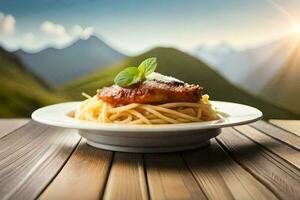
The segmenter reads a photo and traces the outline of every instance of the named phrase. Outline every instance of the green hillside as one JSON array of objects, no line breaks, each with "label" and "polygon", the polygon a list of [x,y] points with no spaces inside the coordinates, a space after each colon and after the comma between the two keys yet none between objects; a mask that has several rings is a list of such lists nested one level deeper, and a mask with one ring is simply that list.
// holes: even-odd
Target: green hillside
[{"label": "green hillside", "polygon": [[75,99],[82,99],[81,92],[85,92],[93,95],[97,89],[107,85],[111,85],[116,74],[125,67],[130,66],[137,66],[140,62],[149,57],[157,57],[158,63],[157,71],[163,74],[173,76],[189,83],[197,83],[204,87],[205,93],[210,95],[211,99],[216,100],[228,101],[242,103],[256,107],[263,111],[266,119],[271,118],[294,118],[298,117],[294,114],[272,105],[250,95],[239,88],[231,84],[204,63],[193,57],[173,48],[156,48],[152,50],[136,57],[131,57],[122,62],[117,65],[111,66],[106,69],[96,71],[90,75],[70,83],[61,89],[63,91]]},{"label": "green hillside", "polygon": [[26,117],[30,116],[31,112],[37,108],[46,105],[58,102],[64,100],[56,96],[39,80],[33,76],[24,68],[22,64],[16,56],[6,51],[0,47],[0,109],[0,117]]}]

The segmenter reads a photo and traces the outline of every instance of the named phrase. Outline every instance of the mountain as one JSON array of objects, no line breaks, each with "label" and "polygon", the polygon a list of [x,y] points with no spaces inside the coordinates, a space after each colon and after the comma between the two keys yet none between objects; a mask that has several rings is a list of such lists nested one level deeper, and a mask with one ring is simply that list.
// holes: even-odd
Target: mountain
[{"label": "mountain", "polygon": [[[298,36],[290,35],[291,36],[284,37],[269,43],[255,47],[242,50],[238,51],[238,50],[230,52],[217,56],[219,58],[215,58],[214,62],[208,62],[212,67],[226,78],[233,83],[238,85],[250,92],[257,95],[272,78],[281,67],[285,61],[289,56],[292,52],[295,46]],[[203,56],[198,54],[198,58],[203,59]]]},{"label": "mountain", "polygon": [[298,117],[292,113],[291,113],[264,101],[249,94],[229,82],[203,62],[185,53],[173,48],[156,48],[154,49],[135,57],[130,57],[118,64],[113,65],[105,69],[101,69],[92,73],[92,74],[84,77],[66,85],[59,90],[71,96],[75,99],[82,99],[81,92],[85,92],[91,95],[95,94],[96,90],[104,86],[111,85],[116,74],[125,67],[130,66],[137,66],[140,62],[149,57],[157,57],[158,63],[157,71],[163,74],[170,75],[190,83],[197,83],[203,86],[206,93],[210,95],[211,99],[235,102],[251,105],[260,109],[263,111],[266,118],[293,118]]},{"label": "mountain", "polygon": [[300,56],[300,38],[295,43],[295,47],[289,56],[285,61],[280,69],[276,73],[268,82],[260,92],[259,95],[265,99],[273,102],[277,105],[299,114],[300,114]]},{"label": "mountain", "polygon": [[15,52],[26,66],[31,71],[39,77],[47,82],[50,86],[56,86],[70,81],[88,73],[100,67],[116,63],[125,58],[125,56],[112,48],[96,36],[92,36],[86,40],[80,39],[69,46],[65,48],[61,49],[52,48],[48,48],[36,53],[28,53],[22,50],[19,50]]},{"label": "mountain", "polygon": [[230,44],[223,42],[216,45],[208,45],[204,44],[197,47],[191,52],[192,55],[199,58],[208,64],[212,66],[214,66],[218,64],[219,60],[228,55],[235,53],[236,51]]},{"label": "mountain", "polygon": [[[214,63],[212,63],[213,68],[234,84],[238,85],[247,91],[269,102],[297,114],[300,114],[300,101],[298,100],[300,96],[299,92],[300,90],[299,78],[300,70],[299,71],[300,56],[299,52],[300,45],[299,41],[300,39],[299,35],[292,34],[263,45],[241,51],[237,51],[220,55],[218,59],[216,58]],[[201,59],[204,55],[198,55]]]},{"label": "mountain", "polygon": [[64,99],[54,94],[43,82],[33,75],[28,71],[26,69],[17,56],[7,51],[0,47],[0,110],[0,117],[29,117],[32,111],[42,106],[58,102],[64,100]]}]

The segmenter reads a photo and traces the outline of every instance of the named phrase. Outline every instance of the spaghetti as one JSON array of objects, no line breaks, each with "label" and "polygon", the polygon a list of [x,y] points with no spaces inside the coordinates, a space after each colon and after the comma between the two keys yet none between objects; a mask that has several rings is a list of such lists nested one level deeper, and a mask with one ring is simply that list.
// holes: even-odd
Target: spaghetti
[{"label": "spaghetti", "polygon": [[144,104],[132,103],[127,105],[121,106],[115,106],[115,107],[100,99],[96,96],[92,97],[86,94],[83,94],[87,99],[81,103],[75,114],[75,119],[105,123],[126,124],[170,124],[185,123],[206,121],[215,120],[219,118],[219,117],[213,109],[209,101],[209,95],[203,95],[201,99],[197,103],[185,102],[181,102],[167,103],[158,105]]}]

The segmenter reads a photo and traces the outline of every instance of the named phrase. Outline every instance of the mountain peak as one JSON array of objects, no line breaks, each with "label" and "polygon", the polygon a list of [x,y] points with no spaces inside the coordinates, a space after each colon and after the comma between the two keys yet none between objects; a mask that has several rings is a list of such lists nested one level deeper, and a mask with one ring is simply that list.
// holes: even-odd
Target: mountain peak
[{"label": "mountain peak", "polygon": [[73,42],[73,44],[78,43],[94,42],[102,41],[97,37],[98,36],[93,35],[92,35],[87,38],[79,38]]},{"label": "mountain peak", "polygon": [[73,47],[80,48],[89,48],[93,46],[95,47],[97,46],[99,47],[104,46],[108,48],[111,48],[107,43],[98,37],[94,35],[91,35],[89,38],[85,39],[81,38],[75,41],[70,45],[66,47],[65,48],[65,49],[70,48],[75,48]]},{"label": "mountain peak", "polygon": [[29,68],[36,74],[46,80],[50,85],[55,86],[59,85],[72,80],[104,66],[112,64],[118,62],[126,57],[126,56],[114,49],[108,45],[103,41],[96,36],[93,35],[86,39],[79,39],[75,41],[70,45],[66,47],[61,49],[57,49],[52,47],[48,48],[36,53],[28,53],[16,52],[20,57],[25,64]]},{"label": "mountain peak", "polygon": [[100,40],[96,35],[92,35],[90,36],[85,40]]},{"label": "mountain peak", "polygon": [[87,38],[80,38],[76,41],[99,41],[100,40],[97,36],[93,35],[92,35]]}]

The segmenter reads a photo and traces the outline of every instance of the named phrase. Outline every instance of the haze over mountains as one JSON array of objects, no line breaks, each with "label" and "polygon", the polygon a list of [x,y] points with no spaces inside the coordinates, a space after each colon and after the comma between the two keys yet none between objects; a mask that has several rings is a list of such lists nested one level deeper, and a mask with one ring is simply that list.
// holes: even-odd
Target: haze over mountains
[{"label": "haze over mountains", "polygon": [[190,52],[193,56],[197,57],[204,61],[206,63],[212,66],[218,66],[219,61],[224,57],[228,55],[231,55],[237,51],[229,44],[224,42],[221,42],[221,43],[213,45],[207,45],[205,44],[197,46],[195,49]]},{"label": "haze over mountains", "polygon": [[[299,41],[300,37],[299,35],[290,35],[290,36],[282,38],[267,44],[253,48],[224,54],[218,57],[215,57],[213,64],[211,61],[211,67],[218,71],[222,75],[233,83],[240,86],[247,91],[264,99],[276,105],[280,106],[293,112],[300,114],[300,101],[298,100],[300,97],[300,58],[299,49],[300,45]],[[204,56],[202,54],[197,54],[201,60]]]},{"label": "haze over mountains", "polygon": [[[221,46],[221,51],[219,46],[215,46],[212,50],[206,53],[206,55],[196,49],[193,53],[195,56],[206,62],[213,68],[219,72],[232,82],[240,85],[252,93],[256,93],[264,87],[264,86],[280,68],[287,58],[295,46],[295,42],[296,38],[292,37],[283,38],[264,45],[239,51],[233,51],[231,46],[227,44],[227,51],[223,51],[224,47]],[[263,68],[268,71],[261,74],[257,74],[257,71]],[[257,77],[255,81],[251,80],[252,75],[258,76],[262,76],[259,78]],[[220,52],[225,52],[217,54],[214,52]]]},{"label": "haze over mountains", "polygon": [[126,56],[116,50],[112,48],[99,38],[95,36],[91,36],[86,40],[80,39],[75,42],[69,46],[62,49],[48,48],[36,53],[28,53],[22,50],[19,50],[15,52],[28,69],[41,78],[51,86],[57,86],[80,77],[89,73],[104,66],[119,62],[126,57]]},{"label": "haze over mountains", "polygon": [[[276,73],[268,82],[264,87],[259,94],[264,98],[275,103],[275,104],[300,114],[300,38],[296,41],[295,46],[290,54],[282,66]],[[257,73],[261,73],[260,71]]]}]

